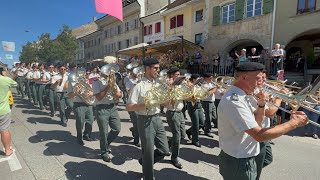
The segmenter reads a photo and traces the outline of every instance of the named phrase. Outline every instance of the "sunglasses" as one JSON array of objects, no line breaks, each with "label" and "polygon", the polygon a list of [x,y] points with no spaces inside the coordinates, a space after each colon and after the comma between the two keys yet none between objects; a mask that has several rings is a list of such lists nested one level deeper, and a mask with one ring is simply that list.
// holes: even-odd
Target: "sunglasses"
[{"label": "sunglasses", "polygon": [[152,66],[150,67],[156,70],[160,70],[160,67],[156,67]]}]

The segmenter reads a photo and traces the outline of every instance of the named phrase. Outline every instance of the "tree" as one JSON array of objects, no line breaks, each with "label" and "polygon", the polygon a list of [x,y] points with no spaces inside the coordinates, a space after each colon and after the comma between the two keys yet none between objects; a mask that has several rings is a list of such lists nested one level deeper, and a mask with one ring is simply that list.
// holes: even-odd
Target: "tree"
[{"label": "tree", "polygon": [[68,26],[67,25],[63,25],[63,29],[59,31],[62,32],[57,36],[56,40],[59,44],[61,47],[61,52],[62,60],[69,63],[74,63],[75,59],[75,54],[78,47],[78,45],[75,37],[73,35],[72,37],[72,32]]},{"label": "tree", "polygon": [[38,59],[37,54],[37,50],[36,43],[27,42],[27,44],[22,47],[22,51],[20,53],[20,61],[25,63],[29,63],[36,62]]}]

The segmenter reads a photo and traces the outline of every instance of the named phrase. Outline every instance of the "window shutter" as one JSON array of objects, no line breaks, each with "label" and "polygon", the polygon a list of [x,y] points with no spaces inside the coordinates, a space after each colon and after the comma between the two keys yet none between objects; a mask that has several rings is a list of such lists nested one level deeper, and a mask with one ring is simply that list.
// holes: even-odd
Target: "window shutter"
[{"label": "window shutter", "polygon": [[215,6],[213,9],[213,25],[219,25],[220,23],[220,13],[221,15],[220,10],[220,6]]},{"label": "window shutter", "polygon": [[177,27],[179,27],[183,26],[184,22],[183,24],[183,19],[184,15],[178,15],[177,18]]},{"label": "window shutter", "polygon": [[144,35],[145,37],[147,33],[146,32],[147,29],[145,25],[144,28]]},{"label": "window shutter", "polygon": [[235,19],[236,21],[241,20],[243,19],[244,11],[244,6],[245,0],[236,0],[235,7]]},{"label": "window shutter", "polygon": [[152,25],[150,25],[149,28],[149,32],[148,33],[149,35],[152,34]]},{"label": "window shutter", "polygon": [[176,17],[172,17],[170,20],[170,29],[171,29],[175,28],[176,22]]},{"label": "window shutter", "polygon": [[275,0],[263,0],[263,13],[266,14],[271,13],[273,11],[274,1]]}]

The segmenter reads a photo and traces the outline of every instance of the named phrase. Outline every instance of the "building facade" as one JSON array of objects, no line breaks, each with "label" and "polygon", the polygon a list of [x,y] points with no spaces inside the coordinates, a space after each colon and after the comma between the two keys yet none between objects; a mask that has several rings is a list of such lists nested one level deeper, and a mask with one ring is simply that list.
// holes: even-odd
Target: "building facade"
[{"label": "building facade", "polygon": [[241,49],[246,48],[248,53],[253,46],[260,52],[263,48],[270,48],[271,44],[273,13],[273,0],[216,0],[210,1],[209,14],[209,19],[210,23],[208,35],[205,44],[205,51],[210,55],[219,54],[221,58],[226,58],[229,56],[233,56],[236,50],[239,54]]}]

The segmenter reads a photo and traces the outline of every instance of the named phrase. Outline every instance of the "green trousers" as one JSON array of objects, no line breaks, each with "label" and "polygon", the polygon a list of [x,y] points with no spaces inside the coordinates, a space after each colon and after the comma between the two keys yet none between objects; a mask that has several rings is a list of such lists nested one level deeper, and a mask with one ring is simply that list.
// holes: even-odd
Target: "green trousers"
[{"label": "green trousers", "polygon": [[[153,165],[161,160],[167,155],[169,154],[169,150],[167,138],[165,129],[163,125],[163,123],[159,115],[152,115],[146,116],[138,115],[138,128],[141,141],[142,153],[142,159],[143,179],[146,180],[153,180],[154,176]],[[157,149],[153,150],[155,145]]]},{"label": "green trousers", "polygon": [[34,98],[34,104],[37,105],[38,105],[39,99],[38,98],[38,94],[39,84],[34,83],[32,87],[32,90]]},{"label": "green trousers", "polygon": [[219,164],[219,171],[222,176],[224,180],[256,180],[257,174],[257,167],[255,159],[255,157],[245,158],[236,158],[229,155],[225,153],[221,150],[221,151],[218,158]]},{"label": "green trousers", "polygon": [[[102,156],[106,155],[109,151],[109,146],[114,140],[118,135],[120,133],[121,127],[120,119],[117,108],[114,104],[106,105],[108,104],[100,104],[96,106],[97,110],[97,121],[99,129],[100,138],[100,142],[101,156]],[[110,125],[110,133],[108,129],[108,128]]]},{"label": "green trousers", "polygon": [[216,109],[216,119],[217,120],[213,119],[213,124],[214,122],[215,127],[218,127],[218,116],[217,109],[221,99],[215,99],[215,103],[214,101]]},{"label": "green trousers", "polygon": [[187,130],[189,132],[186,134],[192,134],[192,142],[194,143],[199,142],[199,130],[201,126],[201,129],[204,125],[204,113],[202,109],[201,103],[200,102],[196,102],[193,107],[192,102],[188,102],[187,106],[188,110],[188,113],[191,119],[192,125],[192,127]]},{"label": "green trousers", "polygon": [[139,135],[137,123],[137,114],[133,111],[128,111],[131,121],[133,125],[133,132],[134,144],[140,143],[139,142]]},{"label": "green trousers", "polygon": [[167,110],[166,115],[167,121],[172,133],[172,137],[169,141],[171,144],[171,149],[172,153],[171,158],[172,161],[176,161],[178,160],[180,147],[181,133],[183,131],[185,131],[185,120],[184,120],[182,112],[172,111]]},{"label": "green trousers", "polygon": [[44,84],[36,84],[37,90],[38,99],[40,108],[41,111],[44,107],[43,98],[44,100],[45,89],[46,85]]},{"label": "green trousers", "polygon": [[35,86],[35,82],[30,81],[29,85],[30,87],[30,88],[31,95],[34,105],[37,99],[36,95],[35,97],[36,91]]},{"label": "green trousers", "polygon": [[216,123],[216,108],[214,102],[204,101],[202,101],[202,105],[205,115],[205,123],[204,125],[205,133],[209,133],[211,129],[211,122],[214,120]]},{"label": "green trousers", "polygon": [[265,141],[267,142],[260,142],[260,152],[255,158],[255,159],[257,166],[257,178],[255,179],[259,180],[261,175],[262,169],[267,166],[273,161],[273,157],[271,148],[270,141]]},{"label": "green trousers", "polygon": [[26,90],[29,101],[30,101],[32,97],[32,93],[31,84],[30,86],[31,81],[30,80],[26,80]]},{"label": "green trousers", "polygon": [[68,97],[66,92],[57,92],[57,101],[59,104],[59,110],[61,123],[67,123],[69,117],[73,109],[73,103]]},{"label": "green trousers", "polygon": [[55,91],[55,90],[50,88],[49,91],[49,102],[51,115],[54,115],[56,110],[55,108],[57,107],[56,101],[57,97],[57,95]]},{"label": "green trousers", "polygon": [[22,96],[23,98],[25,94],[25,84],[26,78],[24,77],[19,77],[19,75],[16,79],[17,83],[17,87],[18,93],[20,93]]},{"label": "green trousers", "polygon": [[77,137],[78,140],[82,140],[82,131],[85,123],[85,129],[83,135],[86,136],[90,137],[91,136],[92,128],[92,124],[94,119],[93,115],[93,111],[92,106],[89,106],[84,103],[82,103],[74,102],[74,111],[76,119],[76,123]]}]

